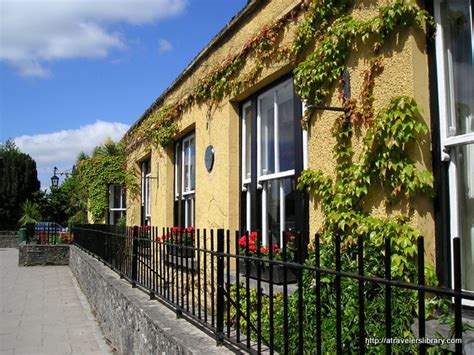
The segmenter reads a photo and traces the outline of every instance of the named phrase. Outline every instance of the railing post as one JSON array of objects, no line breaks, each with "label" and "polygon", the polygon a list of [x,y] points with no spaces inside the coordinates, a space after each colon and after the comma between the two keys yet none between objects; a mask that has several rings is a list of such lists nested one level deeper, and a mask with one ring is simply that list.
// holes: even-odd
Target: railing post
[{"label": "railing post", "polygon": [[217,292],[216,327],[216,343],[218,346],[223,344],[224,332],[224,271],[224,229],[219,229],[217,235],[218,238],[217,243]]},{"label": "railing post", "polygon": [[135,288],[138,274],[138,245],[139,227],[134,225],[133,229],[132,242],[132,276],[132,287]]},{"label": "railing post", "polygon": [[454,312],[455,328],[454,339],[461,341],[455,344],[455,354],[463,354],[462,333],[462,299],[461,295],[462,285],[462,278],[461,274],[462,270],[461,263],[461,242],[459,237],[453,238],[454,265],[454,289],[456,292],[454,299]]},{"label": "railing post", "polygon": [[25,238],[26,244],[29,244],[30,242],[31,237],[35,236],[34,235],[35,228],[35,224],[33,223],[29,223],[25,225],[26,229],[26,233]]}]

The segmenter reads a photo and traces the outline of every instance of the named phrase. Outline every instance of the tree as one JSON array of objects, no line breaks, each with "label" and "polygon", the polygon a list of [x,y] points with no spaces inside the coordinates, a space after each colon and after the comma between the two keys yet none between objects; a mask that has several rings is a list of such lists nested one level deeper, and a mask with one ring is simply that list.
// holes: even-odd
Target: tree
[{"label": "tree", "polygon": [[121,144],[119,143],[114,142],[111,138],[107,138],[102,145],[95,147],[93,151],[93,157],[111,157],[116,156],[114,157],[121,156],[123,153],[123,148]]},{"label": "tree", "polygon": [[33,203],[38,206],[43,221],[53,221],[65,225],[72,223],[87,223],[87,219],[86,198],[78,180],[78,171],[74,171],[59,187],[53,189],[49,192],[38,191],[33,197]]},{"label": "tree", "polygon": [[66,200],[66,204],[65,208],[67,217],[67,223],[87,223],[87,199],[86,192],[82,189],[79,178],[79,174],[77,171],[73,171],[73,172],[63,183],[60,187],[60,191],[64,196]]},{"label": "tree", "polygon": [[36,162],[28,155],[20,151],[16,146],[13,141],[9,140],[5,143],[0,145],[0,229],[17,229],[22,212],[21,207],[22,203],[31,198],[33,194],[40,189],[40,183],[37,176]]},{"label": "tree", "polygon": [[29,200],[27,200],[21,205],[22,211],[22,216],[19,221],[20,222],[22,226],[24,226],[29,223],[35,223],[40,221],[41,219],[41,215],[37,204],[34,203]]}]

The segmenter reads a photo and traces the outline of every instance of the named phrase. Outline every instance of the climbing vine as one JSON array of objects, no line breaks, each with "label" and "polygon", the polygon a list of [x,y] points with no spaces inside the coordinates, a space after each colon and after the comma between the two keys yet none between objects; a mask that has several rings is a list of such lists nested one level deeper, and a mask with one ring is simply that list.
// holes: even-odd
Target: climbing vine
[{"label": "climbing vine", "polygon": [[[399,214],[391,217],[380,217],[368,212],[366,203],[371,191],[379,195],[386,193],[388,205],[410,199],[419,194],[432,194],[432,175],[426,170],[417,169],[409,154],[411,146],[427,133],[427,128],[420,118],[418,105],[411,97],[402,96],[393,98],[386,108],[375,114],[372,104],[372,92],[376,77],[383,69],[382,58],[376,57],[370,61],[369,67],[363,74],[362,90],[358,99],[345,100],[341,95],[346,111],[335,121],[333,132],[336,142],[334,153],[336,160],[336,176],[325,175],[322,171],[304,170],[297,188],[310,192],[320,205],[323,212],[323,222],[318,234],[321,240],[319,258],[320,266],[324,269],[334,270],[336,266],[335,247],[336,235],[341,239],[341,271],[358,273],[358,260],[357,256],[359,237],[362,237],[364,254],[364,274],[383,278],[385,274],[383,258],[385,240],[389,240],[391,247],[391,277],[396,280],[417,283],[417,240],[422,234],[410,225],[410,215]],[[315,315],[319,313],[323,353],[336,353],[337,346],[334,335],[336,326],[335,278],[325,273],[321,276],[320,307],[316,301],[314,287],[315,273],[307,270],[303,275],[303,291],[304,353],[316,353],[316,345],[313,339],[317,328]],[[272,313],[268,297],[264,296],[259,310],[251,309],[250,319],[256,319],[257,312],[261,318],[263,338],[268,339],[272,331],[276,351],[283,352],[286,343],[290,353],[297,353],[300,336],[298,332],[300,302],[297,294],[289,296],[287,314],[282,313],[284,299],[279,295],[274,296]],[[359,330],[358,317],[359,305],[357,281],[343,278],[340,283],[342,300],[343,353],[357,352]],[[411,328],[416,314],[418,297],[416,291],[397,288],[392,288],[392,336],[399,338],[414,338]],[[381,339],[385,336],[385,330],[380,321],[385,311],[385,290],[383,285],[367,283],[364,295],[365,337]],[[362,130],[363,125],[366,131],[361,151],[356,157],[352,147],[355,130]],[[408,345],[394,345],[393,352],[398,353],[416,353],[416,347]],[[432,267],[425,265],[426,283],[433,285],[437,283]],[[384,345],[372,345],[365,349],[365,353],[376,354],[384,351]],[[281,328],[286,318],[288,325],[287,339],[273,329]],[[235,307],[230,310],[234,323],[239,322],[242,330],[247,327],[246,321],[236,319]],[[305,263],[316,265],[316,254],[311,251]],[[427,309],[432,310],[436,302],[429,302]],[[241,303],[241,311],[245,314],[247,305]],[[251,294],[251,300],[257,297],[255,289]],[[272,316],[273,328],[269,327]]]},{"label": "climbing vine", "polygon": [[[311,54],[295,68],[294,73],[295,88],[297,93],[303,101],[311,102],[316,105],[323,105],[327,96],[337,80],[341,78],[348,56],[358,41],[372,43],[375,54],[380,51],[388,35],[392,33],[398,28],[416,25],[422,27],[430,18],[426,11],[421,9],[414,3],[407,3],[403,1],[396,1],[380,8],[379,15],[366,21],[354,19],[350,16],[344,16],[336,19],[327,30],[315,51]],[[303,123],[306,123],[307,119],[313,115],[313,111],[308,109]]]},{"label": "climbing vine", "polygon": [[126,159],[123,151],[121,149],[117,154],[111,155],[98,155],[79,161],[78,166],[80,188],[87,192],[88,208],[95,223],[99,223],[103,221],[109,206],[109,186],[112,184],[123,185],[127,187],[127,191],[133,195],[138,189],[133,172],[126,170]]},{"label": "climbing vine", "polygon": [[[377,15],[367,20],[357,20],[348,14],[353,6],[353,0],[304,0],[281,18],[274,21],[249,40],[238,53],[229,57],[203,77],[192,91],[169,106],[155,109],[144,122],[126,138],[129,150],[147,140],[166,146],[177,132],[176,120],[193,105],[219,102],[227,96],[237,94],[257,80],[268,63],[283,62],[293,64],[295,89],[300,98],[309,105],[302,122],[305,126],[314,115],[311,105],[323,105],[342,76],[350,54],[362,43],[372,46],[374,56],[364,74],[360,97],[356,99],[343,99],[344,113],[335,122],[333,132],[335,139],[336,176],[327,176],[321,171],[305,170],[300,178],[298,188],[309,192],[321,206],[323,222],[319,233],[321,237],[321,267],[335,268],[334,245],[335,236],[341,236],[344,272],[357,272],[357,239],[362,236],[366,255],[364,268],[368,274],[383,277],[384,271],[380,256],[383,252],[384,240],[389,239],[392,250],[392,278],[416,282],[416,240],[422,234],[410,224],[410,212],[382,218],[367,211],[371,191],[380,191],[387,207],[403,202],[407,203],[419,194],[432,195],[433,178],[430,171],[419,169],[409,154],[410,148],[429,131],[420,118],[420,109],[413,98],[403,96],[392,98],[386,108],[376,114],[373,109],[375,77],[383,71],[381,51],[388,38],[401,28],[433,26],[433,19],[413,1],[395,0],[381,6]],[[334,336],[334,277],[323,279],[322,296],[327,302],[323,310],[317,310],[314,302],[313,277],[308,273],[304,275],[305,323],[309,339],[314,333],[314,313],[323,312],[323,334],[326,334],[323,352],[335,353]],[[396,289],[394,293],[393,313],[398,315],[393,327],[393,336],[404,337],[411,335],[411,327],[416,308],[416,295],[415,291]],[[352,351],[357,334],[357,298],[353,281],[345,280],[342,285],[344,322],[344,349]],[[378,339],[384,336],[378,320],[384,309],[383,288],[374,286],[367,289],[366,329],[367,335]],[[290,344],[296,347],[298,302],[296,296],[291,298],[289,314]],[[305,17],[297,25],[293,42],[287,47],[281,45],[283,36],[289,25],[301,16]],[[352,147],[354,131],[363,127],[366,133],[357,157]],[[425,270],[427,282],[437,284],[433,271],[428,265]],[[264,332],[274,330],[265,328],[269,312],[258,310],[263,316]],[[275,324],[282,323],[282,315],[276,311]],[[307,263],[314,264],[314,255],[310,254]],[[375,346],[369,350],[378,353],[381,349]],[[308,353],[314,353],[314,349],[308,347]],[[275,302],[280,302],[277,295]]]},{"label": "climbing vine", "polygon": [[[192,91],[174,103],[160,108],[152,106],[142,123],[143,129],[134,129],[126,138],[128,150],[146,141],[150,142],[152,131],[156,138],[153,142],[163,145],[169,144],[178,128],[169,122],[176,120],[188,109],[195,104],[218,102],[228,95],[235,95],[247,86],[255,82],[265,65],[281,61],[300,62],[294,71],[295,88],[301,99],[309,103],[322,104],[334,84],[341,76],[350,50],[359,40],[367,42],[371,40],[377,53],[387,37],[399,27],[415,25],[422,27],[426,21],[432,22],[428,14],[414,3],[401,0],[396,0],[381,8],[379,15],[367,21],[358,21],[346,15],[353,5],[353,0],[338,1],[334,0],[304,0],[285,15],[263,28],[253,37],[246,42],[240,52],[230,56],[201,79]],[[297,27],[294,40],[289,47],[279,46],[284,32],[302,13],[306,15]],[[301,61],[299,57],[316,40],[316,50]],[[246,72],[241,71],[249,62],[249,58],[255,65]],[[303,123],[314,113],[309,109]]]}]

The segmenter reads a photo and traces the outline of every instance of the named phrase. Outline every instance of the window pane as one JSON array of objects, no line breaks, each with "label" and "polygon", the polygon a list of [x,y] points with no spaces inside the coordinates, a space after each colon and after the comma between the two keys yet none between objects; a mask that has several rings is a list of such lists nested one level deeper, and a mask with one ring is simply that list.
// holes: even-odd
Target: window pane
[{"label": "window pane", "polygon": [[189,151],[189,140],[185,140],[183,145],[184,161],[183,160],[184,178],[183,184],[184,188],[184,191],[188,191],[190,190],[189,171],[190,166],[189,159],[190,156]]},{"label": "window pane", "polygon": [[249,105],[245,110],[244,114],[245,116],[245,120],[246,132],[244,132],[244,133],[246,137],[246,147],[245,168],[245,175],[247,179],[251,179],[251,139],[252,113],[251,108]]},{"label": "window pane", "polygon": [[120,186],[115,186],[115,184],[112,188],[113,194],[113,204],[112,208],[120,208],[121,206],[121,198],[120,194],[121,190]]},{"label": "window pane", "polygon": [[[270,180],[266,182],[267,196],[267,210],[268,232],[268,243],[277,244],[281,246],[282,231],[291,231],[294,233],[296,230],[296,207],[295,203],[296,197],[296,192],[295,179],[292,177],[289,178]],[[281,225],[282,221],[285,224],[283,229]],[[283,214],[284,221],[280,218]]]},{"label": "window pane", "polygon": [[146,214],[147,216],[151,214],[150,212],[151,210],[151,206],[150,189],[150,179],[148,175],[145,180],[146,180],[146,193],[145,191],[146,197]]},{"label": "window pane", "polygon": [[451,136],[464,134],[474,132],[474,120],[473,116],[474,102],[474,89],[472,43],[472,21],[469,8],[469,1],[463,0],[451,0],[442,3],[441,12],[443,17],[442,22],[444,34],[445,52],[447,79],[447,96],[449,107],[450,116],[448,120],[448,134]]},{"label": "window pane", "polygon": [[284,203],[285,209],[284,213],[285,217],[285,221],[284,230],[294,232],[297,230],[296,221],[296,186],[294,178],[287,178],[282,181],[283,185],[284,193],[285,205]]},{"label": "window pane", "polygon": [[260,144],[261,150],[261,175],[267,175],[275,172],[274,165],[274,104],[273,91],[260,98],[260,104],[261,130]]},{"label": "window pane", "polygon": [[113,225],[117,224],[120,218],[125,217],[125,211],[110,211],[109,218],[109,223]]},{"label": "window pane", "polygon": [[193,227],[194,225],[194,195],[188,195],[185,200],[184,202],[185,208],[185,222],[184,226],[187,228],[188,227]]},{"label": "window pane", "polygon": [[121,195],[122,203],[120,207],[121,208],[126,208],[126,192],[125,188],[121,187],[120,189],[121,191]]},{"label": "window pane", "polygon": [[458,174],[458,190],[460,227],[462,250],[462,265],[463,269],[462,273],[463,277],[462,288],[469,290],[474,291],[474,273],[471,271],[474,270],[474,143],[457,148],[457,157],[456,161]]},{"label": "window pane", "polygon": [[110,185],[109,188],[109,208],[114,208],[114,185]]},{"label": "window pane", "polygon": [[181,149],[182,145],[181,143],[177,143],[175,147],[175,196],[177,199],[179,195],[182,190],[182,184],[181,186],[182,180],[182,153]]},{"label": "window pane", "polygon": [[271,180],[266,183],[267,187],[267,209],[268,231],[268,244],[280,244],[280,185],[278,180]]},{"label": "window pane", "polygon": [[279,150],[279,167],[278,171],[281,172],[294,169],[295,167],[294,129],[294,120],[293,87],[291,81],[277,91],[278,116]]},{"label": "window pane", "polygon": [[195,147],[194,136],[190,141],[190,163],[190,190],[194,190],[195,188]]}]

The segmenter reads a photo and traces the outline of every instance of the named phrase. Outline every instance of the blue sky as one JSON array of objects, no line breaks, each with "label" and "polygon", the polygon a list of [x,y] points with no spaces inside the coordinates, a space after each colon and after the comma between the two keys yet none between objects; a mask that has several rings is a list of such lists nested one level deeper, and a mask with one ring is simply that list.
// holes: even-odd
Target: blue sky
[{"label": "blue sky", "polygon": [[200,51],[245,4],[247,0],[155,0],[151,1],[107,0],[69,0],[38,1],[34,0],[0,0],[0,143],[12,137],[23,152],[31,155],[37,162],[39,175],[43,189],[48,188],[54,165],[61,170],[70,169],[80,151],[88,152],[107,137],[119,139],[126,130],[170,84]]}]

